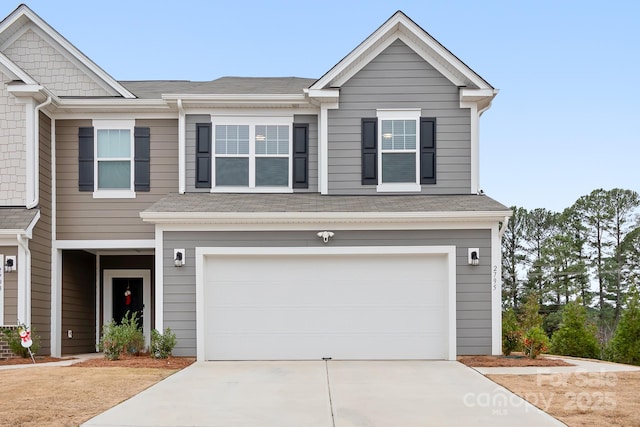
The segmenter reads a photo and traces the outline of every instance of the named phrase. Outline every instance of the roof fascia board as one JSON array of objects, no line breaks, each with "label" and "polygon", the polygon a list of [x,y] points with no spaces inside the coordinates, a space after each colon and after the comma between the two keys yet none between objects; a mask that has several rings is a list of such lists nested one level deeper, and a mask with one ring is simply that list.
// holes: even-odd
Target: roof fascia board
[{"label": "roof fascia board", "polygon": [[277,102],[301,102],[306,101],[306,97],[304,93],[298,94],[163,94],[162,99],[166,101],[177,101],[179,98],[183,102],[191,102],[195,101],[204,102],[235,102],[249,102],[253,101],[258,102],[272,101]]},{"label": "roof fascia board", "polygon": [[6,56],[0,52],[0,70],[13,79],[22,81],[26,84],[37,84],[37,82],[23,70]]},{"label": "roof fascia board", "polygon": [[23,4],[18,7],[15,11],[0,24],[0,33],[18,21],[23,15],[27,18],[49,37],[64,49],[65,49],[81,63],[106,83],[110,87],[125,98],[137,98],[133,94],[126,89],[95,63],[72,44],[28,7]]},{"label": "roof fascia board", "polygon": [[307,222],[312,223],[329,221],[334,222],[400,222],[413,221],[417,222],[438,220],[457,221],[479,220],[494,221],[502,221],[506,217],[511,216],[512,212],[508,211],[473,211],[469,212],[451,211],[427,212],[239,212],[228,213],[216,212],[141,212],[140,216],[144,221],[159,224],[196,223],[248,223],[272,223]]},{"label": "roof fascia board", "polygon": [[[399,38],[450,80],[458,86],[466,86],[466,83],[441,64],[448,63],[459,73],[479,88],[492,88],[489,84],[408,17],[399,11],[395,14],[330,70],[310,87],[310,89],[322,89],[327,87],[335,81],[334,85],[340,86],[368,63],[393,42]],[[407,35],[415,37],[425,47],[421,47]]]}]

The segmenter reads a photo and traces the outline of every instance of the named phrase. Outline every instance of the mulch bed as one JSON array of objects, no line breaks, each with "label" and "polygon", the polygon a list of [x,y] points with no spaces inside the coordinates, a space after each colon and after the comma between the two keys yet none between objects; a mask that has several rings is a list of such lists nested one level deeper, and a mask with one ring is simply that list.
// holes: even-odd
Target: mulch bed
[{"label": "mulch bed", "polygon": [[153,359],[147,354],[134,355],[122,354],[119,360],[109,360],[104,357],[95,358],[73,364],[72,367],[117,367],[140,368],[158,368],[180,370],[194,363],[195,358],[191,357],[175,357],[171,356],[166,359]]},{"label": "mulch bed", "polygon": [[[8,365],[27,364],[32,364],[33,362],[31,358],[24,358],[19,357],[15,358],[5,359],[0,360],[0,366]],[[35,356],[36,364],[50,362],[57,362],[69,359],[70,358],[58,358],[47,356]]]},{"label": "mulch bed", "polygon": [[459,356],[458,361],[470,367],[540,367],[563,366],[574,366],[560,359],[553,359],[543,356],[539,356],[535,359],[531,359],[522,355],[515,354],[510,356],[492,356],[488,355],[474,356]]}]

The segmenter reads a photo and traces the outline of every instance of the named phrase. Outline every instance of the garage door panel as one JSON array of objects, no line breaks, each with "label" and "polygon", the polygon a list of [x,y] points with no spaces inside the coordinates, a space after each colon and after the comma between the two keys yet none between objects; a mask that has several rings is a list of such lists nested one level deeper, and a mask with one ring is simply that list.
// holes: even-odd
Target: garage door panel
[{"label": "garage door panel", "polygon": [[403,359],[446,358],[448,260],[446,255],[405,254],[329,255],[288,255],[225,255],[205,257],[204,303],[205,358],[211,360],[238,360],[257,359],[272,360],[319,359],[323,357],[338,359]]}]

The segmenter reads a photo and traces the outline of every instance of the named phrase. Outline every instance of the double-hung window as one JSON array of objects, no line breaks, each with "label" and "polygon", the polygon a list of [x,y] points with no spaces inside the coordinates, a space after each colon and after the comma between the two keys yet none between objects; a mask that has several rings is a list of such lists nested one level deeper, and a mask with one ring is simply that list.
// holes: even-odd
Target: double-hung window
[{"label": "double-hung window", "polygon": [[222,120],[213,118],[213,142],[215,159],[213,166],[213,190],[254,191],[275,192],[290,191],[292,187],[291,180],[291,122],[273,118],[265,118],[248,121],[237,119]]},{"label": "double-hung window", "polygon": [[420,109],[416,110],[377,110],[378,126],[378,145],[379,149],[378,156],[378,191],[420,191],[420,160],[419,156],[420,126]]},{"label": "double-hung window", "polygon": [[134,188],[134,121],[96,121],[94,122],[95,140],[95,154],[94,180],[95,184],[94,197],[135,197]]}]

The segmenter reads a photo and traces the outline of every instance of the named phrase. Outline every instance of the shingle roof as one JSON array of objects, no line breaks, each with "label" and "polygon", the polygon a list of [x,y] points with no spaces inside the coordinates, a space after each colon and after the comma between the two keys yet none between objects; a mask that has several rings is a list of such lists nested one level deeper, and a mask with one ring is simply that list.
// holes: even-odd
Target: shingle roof
[{"label": "shingle roof", "polygon": [[317,80],[315,79],[292,77],[223,77],[215,80],[200,82],[172,80],[140,81],[119,81],[123,86],[140,98],[147,99],[160,99],[162,94],[301,94],[303,89],[307,88]]},{"label": "shingle roof", "polygon": [[5,230],[26,230],[33,220],[38,212],[38,209],[12,208],[0,207],[0,231]]},{"label": "shingle roof", "polygon": [[314,193],[276,194],[229,194],[192,193],[180,195],[171,193],[144,211],[149,213],[208,212],[226,213],[293,212],[312,213],[335,212],[454,212],[508,212],[509,208],[485,195],[383,195],[361,196],[322,195]]}]

